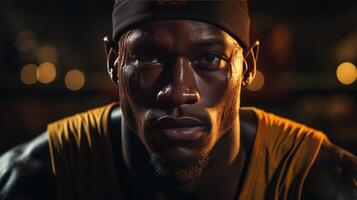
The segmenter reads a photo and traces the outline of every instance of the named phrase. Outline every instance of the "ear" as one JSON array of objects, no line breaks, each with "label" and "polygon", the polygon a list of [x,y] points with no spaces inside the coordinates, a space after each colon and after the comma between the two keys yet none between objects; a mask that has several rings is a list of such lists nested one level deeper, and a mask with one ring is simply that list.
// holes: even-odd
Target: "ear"
[{"label": "ear", "polygon": [[248,86],[253,81],[256,74],[258,57],[259,53],[260,42],[258,41],[256,41],[254,45],[251,46],[245,54],[243,62],[244,67],[243,74],[243,79],[242,83],[244,86]]},{"label": "ear", "polygon": [[243,61],[243,66],[242,83],[245,86],[251,85],[250,84],[253,82],[255,74],[253,65],[254,65],[250,58],[249,57],[248,55],[246,59],[245,57]]},{"label": "ear", "polygon": [[103,39],[104,46],[105,48],[106,58],[107,60],[106,65],[107,71],[112,81],[116,84],[118,83],[118,79],[117,72],[118,66],[116,66],[116,61],[118,58],[118,46],[113,40],[110,36],[105,36]]}]

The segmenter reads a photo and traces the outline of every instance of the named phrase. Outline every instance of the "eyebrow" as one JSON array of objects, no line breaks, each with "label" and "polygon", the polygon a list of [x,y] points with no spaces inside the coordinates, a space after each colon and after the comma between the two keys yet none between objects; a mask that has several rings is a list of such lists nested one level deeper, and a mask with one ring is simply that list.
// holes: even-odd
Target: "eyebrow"
[{"label": "eyebrow", "polygon": [[219,46],[226,49],[227,45],[223,40],[214,38],[215,39],[207,39],[195,42],[193,42],[193,46],[200,47],[206,47],[215,46]]},{"label": "eyebrow", "polygon": [[153,39],[147,38],[143,38],[141,39],[140,39],[131,44],[129,49],[131,49],[131,51],[138,51],[138,50],[140,51],[142,47],[147,46],[149,46],[153,48],[154,49],[165,49],[165,47],[161,44],[157,42],[156,43]]}]

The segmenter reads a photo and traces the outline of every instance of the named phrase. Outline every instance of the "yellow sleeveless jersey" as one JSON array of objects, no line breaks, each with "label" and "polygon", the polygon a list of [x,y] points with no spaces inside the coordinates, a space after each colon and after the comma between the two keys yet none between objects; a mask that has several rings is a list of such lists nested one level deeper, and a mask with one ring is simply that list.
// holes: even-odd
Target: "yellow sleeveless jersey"
[{"label": "yellow sleeveless jersey", "polygon": [[[121,192],[117,174],[114,163],[111,140],[110,141],[108,122],[110,111],[116,104],[112,104],[72,116],[48,125],[49,143],[52,168],[57,184],[57,199],[74,200],[102,199],[111,200],[124,199]],[[326,136],[320,132],[300,124],[253,107],[247,107],[242,109],[254,111],[258,118],[258,126],[250,157],[244,182],[239,196],[240,200],[300,199],[304,180],[316,158],[323,141],[328,142]]]}]

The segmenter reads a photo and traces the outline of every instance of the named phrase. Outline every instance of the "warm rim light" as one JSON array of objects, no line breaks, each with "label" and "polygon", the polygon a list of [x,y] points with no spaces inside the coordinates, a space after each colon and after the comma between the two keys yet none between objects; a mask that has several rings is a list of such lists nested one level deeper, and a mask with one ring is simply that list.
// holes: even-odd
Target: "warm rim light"
[{"label": "warm rim light", "polygon": [[29,85],[33,84],[37,82],[36,73],[37,65],[33,64],[26,64],[21,70],[20,75],[21,81],[25,84]]},{"label": "warm rim light", "polygon": [[68,71],[65,76],[65,84],[68,89],[73,91],[77,91],[79,90],[84,86],[85,82],[85,76],[83,72],[77,69],[73,69],[73,70]]},{"label": "warm rim light", "polygon": [[54,64],[47,62],[45,63],[43,63],[37,68],[36,75],[38,81],[44,84],[47,84],[51,82],[55,79],[56,75],[56,68]]},{"label": "warm rim light", "polygon": [[345,85],[349,85],[354,83],[356,81],[357,77],[357,70],[355,65],[349,62],[343,62],[337,67],[336,74],[337,78],[339,82]]},{"label": "warm rim light", "polygon": [[258,91],[262,89],[264,85],[264,80],[265,82],[264,75],[258,70],[257,69],[256,74],[253,81],[252,82],[252,83],[247,86],[247,89],[251,91]]}]

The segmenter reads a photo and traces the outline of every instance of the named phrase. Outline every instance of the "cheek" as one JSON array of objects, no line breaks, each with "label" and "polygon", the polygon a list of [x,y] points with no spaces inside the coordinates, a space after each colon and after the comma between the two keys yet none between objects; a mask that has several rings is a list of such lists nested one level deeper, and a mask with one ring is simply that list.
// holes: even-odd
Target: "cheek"
[{"label": "cheek", "polygon": [[199,74],[199,77],[197,83],[199,90],[200,90],[201,102],[205,107],[213,107],[217,105],[226,91],[228,83],[228,79],[227,72],[225,71],[221,71],[217,72],[206,72]]},{"label": "cheek", "polygon": [[144,69],[138,70],[136,72],[135,81],[133,78],[133,82],[136,83],[137,83],[137,89],[140,90],[141,93],[146,94],[152,93],[153,89],[157,87],[158,81],[163,74],[163,67],[159,66],[157,67],[152,67],[148,69]]},{"label": "cheek", "polygon": [[[210,86],[211,88],[215,88],[215,96],[210,98],[217,100],[216,101],[211,103],[214,103],[205,109],[209,114],[212,124],[212,135],[216,135],[219,137],[230,128],[231,128],[238,116],[240,105],[240,98],[242,65],[237,62],[237,65],[233,65],[230,70],[225,73],[226,74],[219,76],[215,76],[220,78],[215,80]],[[211,93],[206,95],[212,95],[212,90],[207,90]]]},{"label": "cheek", "polygon": [[139,93],[138,92],[135,88],[136,88],[136,86],[132,84],[134,78],[135,80],[136,74],[133,66],[129,65],[126,65],[121,68],[119,75],[119,99],[122,111],[125,119],[130,128],[134,130],[134,132],[138,132],[141,128],[143,123],[142,114],[143,110],[140,103],[136,100]]},{"label": "cheek", "polygon": [[147,120],[152,110],[151,102],[153,101],[152,95],[157,87],[158,83],[158,80],[162,80],[161,75],[164,76],[160,68],[153,68],[149,70],[139,70],[133,66],[127,65],[122,68],[120,72],[119,79],[119,84],[120,102],[123,114],[127,124],[135,133],[140,139],[145,146],[149,149],[148,139],[145,136],[145,128]]},{"label": "cheek", "polygon": [[208,72],[200,73],[197,80],[202,102],[205,106],[209,108],[218,106],[219,104],[226,103],[227,99],[235,97],[237,97],[237,93],[240,89],[242,74],[241,76],[242,70],[242,66],[239,62],[238,64],[233,66],[229,69],[216,72]]},{"label": "cheek", "polygon": [[123,68],[122,72],[122,76],[126,84],[127,90],[127,94],[131,96],[132,101],[138,106],[144,108],[148,108],[152,106],[155,102],[157,92],[161,89],[160,86],[162,86],[164,81],[168,78],[169,75],[165,73],[162,66],[155,66],[144,68],[145,67],[139,68],[135,66],[129,66]]},{"label": "cheek", "polygon": [[222,125],[221,129],[225,130],[229,129],[238,118],[238,115],[240,107],[241,82],[242,78],[242,62],[235,62],[235,65],[232,65],[231,70],[229,74],[227,84],[227,88],[219,105],[221,114],[219,119],[222,123]]}]

